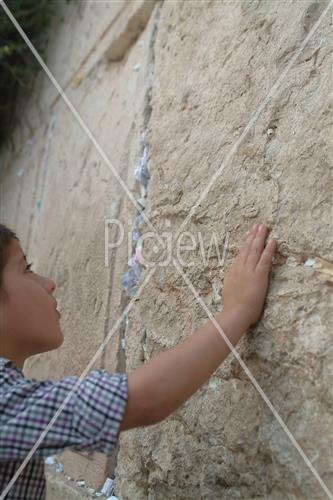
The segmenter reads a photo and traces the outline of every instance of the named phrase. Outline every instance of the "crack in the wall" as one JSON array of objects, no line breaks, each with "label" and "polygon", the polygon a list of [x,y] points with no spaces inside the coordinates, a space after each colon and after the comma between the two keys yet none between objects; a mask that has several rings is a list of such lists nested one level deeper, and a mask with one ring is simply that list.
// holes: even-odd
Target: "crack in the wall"
[{"label": "crack in the wall", "polygon": [[[144,210],[149,178],[149,174],[147,166],[149,141],[147,137],[152,109],[151,103],[153,79],[154,79],[155,45],[158,29],[159,18],[162,4],[158,4],[154,15],[152,33],[149,41],[147,71],[147,87],[144,98],[142,117],[142,133],[140,141],[139,156],[139,163],[136,167],[134,174],[135,178],[140,186],[140,198],[138,202]],[[132,259],[128,262],[134,265],[131,276],[129,275],[129,271],[122,276],[122,286],[123,290],[121,298],[121,302],[122,312],[126,308],[131,298],[136,292],[141,271],[138,260],[138,253],[142,250],[135,245],[140,235],[139,226],[142,219],[142,214],[138,211],[133,226],[132,253]],[[126,364],[125,335],[128,323],[128,314],[126,314],[119,328],[119,344],[116,371],[126,372]],[[119,449],[118,444],[114,453],[108,459],[106,469],[108,476],[114,476],[114,472],[116,468]],[[142,347],[141,358],[145,360],[145,351],[146,333],[141,343]],[[150,16],[149,14],[146,25],[148,23]]]},{"label": "crack in the wall", "polygon": [[[151,97],[154,73],[154,63],[155,59],[154,52],[154,47],[157,34],[161,5],[159,5],[156,12],[149,46],[148,61],[148,66],[147,89],[144,96],[143,119],[142,126],[143,130],[140,142],[140,146],[139,162],[135,170],[134,175],[140,186],[140,191],[141,197],[138,201],[144,211],[149,178],[148,161],[148,151],[149,145],[148,136],[149,123],[152,110]],[[132,254],[133,258],[131,263],[133,270],[123,275],[122,284],[126,292],[127,297],[132,297],[138,289],[138,282],[142,268],[139,263],[138,258],[137,251],[142,249],[136,247],[140,235],[139,226],[142,219],[142,214],[138,212],[133,225],[133,229]]]},{"label": "crack in the wall", "polygon": [[145,0],[121,28],[112,42],[107,52],[106,57],[110,62],[118,62],[123,59],[128,51],[138,38],[141,33],[146,27],[155,6],[155,0]]}]

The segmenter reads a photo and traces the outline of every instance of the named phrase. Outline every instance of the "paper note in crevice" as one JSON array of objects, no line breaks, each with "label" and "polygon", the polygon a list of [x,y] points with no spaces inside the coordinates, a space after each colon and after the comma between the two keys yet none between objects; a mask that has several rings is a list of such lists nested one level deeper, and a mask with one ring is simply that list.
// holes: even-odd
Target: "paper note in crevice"
[{"label": "paper note in crevice", "polygon": [[310,258],[303,264],[308,267],[312,267],[319,274],[317,274],[319,279],[323,282],[328,282],[333,283],[333,263],[329,261],[322,259],[318,257],[313,257],[315,258]]}]

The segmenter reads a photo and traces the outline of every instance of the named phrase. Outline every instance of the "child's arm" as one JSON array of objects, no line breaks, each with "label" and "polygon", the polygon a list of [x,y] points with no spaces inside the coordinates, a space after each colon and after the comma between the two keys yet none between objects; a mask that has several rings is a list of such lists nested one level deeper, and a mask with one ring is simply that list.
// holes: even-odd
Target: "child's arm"
[{"label": "child's arm", "polygon": [[[189,337],[170,349],[159,354],[128,375],[128,400],[120,431],[135,427],[154,424],[164,419],[189,398],[214,372],[231,351],[210,319]],[[253,226],[246,236],[241,248],[225,278],[223,289],[223,311],[214,317],[234,346],[248,328],[259,320],[267,291],[269,274],[277,242],[273,239],[265,246],[265,240],[267,236],[267,226],[260,231]]]}]

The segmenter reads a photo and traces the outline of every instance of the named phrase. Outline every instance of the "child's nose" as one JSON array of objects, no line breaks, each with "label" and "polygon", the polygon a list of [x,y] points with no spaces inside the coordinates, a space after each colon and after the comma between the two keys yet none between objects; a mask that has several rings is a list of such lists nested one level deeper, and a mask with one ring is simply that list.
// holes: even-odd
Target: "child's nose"
[{"label": "child's nose", "polygon": [[56,286],[55,282],[53,280],[49,279],[48,278],[48,282],[49,286],[48,284],[50,291],[50,293],[53,293],[54,289],[55,291]]},{"label": "child's nose", "polygon": [[49,294],[52,294],[56,287],[56,285],[54,281],[49,278],[44,277],[39,275],[38,277],[41,284],[46,290]]}]

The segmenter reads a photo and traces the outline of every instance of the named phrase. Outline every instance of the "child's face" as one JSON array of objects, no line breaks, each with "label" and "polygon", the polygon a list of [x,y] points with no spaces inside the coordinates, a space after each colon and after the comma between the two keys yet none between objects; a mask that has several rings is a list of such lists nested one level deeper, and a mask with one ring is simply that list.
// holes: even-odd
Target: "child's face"
[{"label": "child's face", "polygon": [[55,288],[55,283],[51,280],[27,269],[27,263],[19,242],[13,238],[8,248],[8,257],[3,272],[3,285],[7,294],[0,302],[0,355],[18,360],[18,363],[22,365],[22,360],[32,355],[57,348],[63,343],[63,336],[59,322],[59,314],[56,310],[56,301],[52,294]]}]

